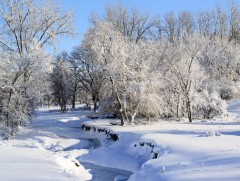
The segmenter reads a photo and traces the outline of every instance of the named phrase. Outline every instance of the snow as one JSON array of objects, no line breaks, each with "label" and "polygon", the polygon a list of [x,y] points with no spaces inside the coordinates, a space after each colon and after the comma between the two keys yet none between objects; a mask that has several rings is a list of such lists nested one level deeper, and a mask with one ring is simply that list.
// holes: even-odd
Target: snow
[{"label": "snow", "polygon": [[0,155],[0,172],[1,180],[20,180],[24,181],[29,180],[60,180],[84,180],[88,177],[87,173],[85,176],[78,174],[84,169],[75,169],[79,167],[77,167],[69,160],[63,157],[59,157],[52,152],[41,149],[28,146],[24,143],[19,142],[15,141],[11,142],[1,142],[0,149],[1,154]]},{"label": "snow", "polygon": [[[1,155],[0,156],[0,173],[1,179],[6,180],[49,180],[90,180],[93,176],[79,162],[79,161],[75,159],[79,155],[88,153],[88,151],[84,148],[89,146],[88,141],[78,139],[80,127],[79,118],[79,112],[72,112],[64,113],[57,112],[54,114],[42,109],[36,116],[32,123],[32,126],[28,128],[22,128],[20,132],[14,140],[1,141],[0,148]],[[78,129],[74,128],[78,126]]]},{"label": "snow", "polygon": [[[51,108],[51,112],[46,108],[39,110],[32,122],[32,126],[28,128],[22,128],[19,134],[12,140],[4,140],[0,141],[0,175],[2,180],[89,180],[93,177],[93,180],[125,180],[130,173],[133,173],[129,179],[131,181],[167,181],[171,180],[178,181],[197,181],[201,180],[210,181],[236,181],[240,180],[240,130],[240,124],[239,120],[240,114],[240,99],[228,102],[228,118],[220,119],[194,121],[193,123],[168,121],[160,121],[145,125],[125,126],[114,125],[110,123],[114,120],[106,119],[91,120],[85,116],[90,112],[81,110],[62,113],[58,112],[56,108]],[[111,132],[119,134],[119,140],[114,142],[106,139],[106,134],[91,131],[84,132],[80,129],[82,123],[90,125],[95,127],[109,129]],[[114,175],[106,175],[110,173],[114,173]],[[115,169],[106,168],[110,167]]]},{"label": "snow", "polygon": [[[97,127],[109,129],[120,134],[120,140],[106,148],[98,149],[93,153],[81,156],[89,162],[99,163],[117,168],[130,170],[135,173],[130,177],[129,181],[147,181],[170,180],[185,181],[189,180],[194,181],[202,180],[211,181],[240,180],[240,162],[239,158],[240,154],[240,123],[238,119],[240,115],[240,100],[229,101],[228,112],[229,118],[204,121],[195,121],[194,123],[180,122],[171,122],[163,121],[147,125],[123,127],[110,124],[108,120],[99,120],[86,123]],[[155,152],[157,158],[152,160]],[[152,147],[148,145],[155,145]]]}]

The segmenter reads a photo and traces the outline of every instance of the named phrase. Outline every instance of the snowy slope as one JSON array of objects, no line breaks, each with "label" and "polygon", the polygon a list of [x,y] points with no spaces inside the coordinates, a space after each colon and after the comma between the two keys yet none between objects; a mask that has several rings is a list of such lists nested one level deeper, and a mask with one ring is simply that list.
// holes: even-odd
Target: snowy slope
[{"label": "snowy slope", "polygon": [[[79,135],[80,126],[79,119],[79,112],[65,113],[51,113],[48,111],[41,110],[33,121],[31,127],[22,129],[18,135],[17,134],[14,140],[2,141],[0,143],[0,179],[9,181],[14,180],[20,180],[24,181],[31,180],[37,180],[42,181],[49,180],[53,181],[58,180],[75,181],[88,180],[92,178],[92,176],[89,171],[83,168],[75,158],[74,154],[79,155],[87,153],[86,149],[79,150],[67,151],[68,149],[83,148],[90,145],[87,141],[76,139]],[[72,124],[71,120],[75,120],[76,121]],[[74,128],[78,126],[78,129]]]},{"label": "snowy slope", "polygon": [[[160,122],[149,125],[136,126],[132,127],[123,127],[110,125],[108,120],[99,120],[87,123],[93,126],[110,129],[114,131],[120,133],[120,140],[108,147],[99,149],[94,152],[81,156],[86,160],[90,162],[97,162],[106,165],[118,168],[125,168],[135,172],[130,179],[132,181],[170,181],[197,181],[201,180],[210,181],[240,181],[240,123],[237,118],[240,118],[240,100],[230,101],[228,109],[229,111],[229,118],[225,120],[222,119],[202,122],[203,121],[195,121],[194,123],[180,122]],[[156,159],[152,159],[155,155]]]},{"label": "snowy slope", "polygon": [[52,153],[48,151],[35,148],[25,147],[24,145],[17,143],[1,143],[0,148],[0,176],[1,180],[7,180],[5,181],[16,180],[21,181],[40,180],[38,181],[47,180],[51,181],[54,180],[77,180],[78,177],[67,173],[57,164],[58,158]]}]

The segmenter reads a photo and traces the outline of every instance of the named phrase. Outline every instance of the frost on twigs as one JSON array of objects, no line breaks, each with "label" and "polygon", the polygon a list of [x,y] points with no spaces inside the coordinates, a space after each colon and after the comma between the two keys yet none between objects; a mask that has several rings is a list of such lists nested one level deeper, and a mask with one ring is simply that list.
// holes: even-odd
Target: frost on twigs
[{"label": "frost on twigs", "polygon": [[15,0],[5,0],[0,2],[1,9],[0,14],[1,23],[0,27],[1,31],[0,40],[0,118],[0,123],[7,127],[9,131],[4,135],[8,136],[8,135],[12,136],[19,126],[25,126],[30,120],[33,111],[36,105],[43,100],[45,95],[49,93],[49,87],[48,76],[52,69],[51,63],[51,56],[45,52],[45,47],[54,44],[58,36],[71,35],[75,34],[72,22],[72,15],[70,11],[66,13],[62,13],[59,6],[50,1],[47,1],[42,4],[37,3],[33,0],[13,1]]}]

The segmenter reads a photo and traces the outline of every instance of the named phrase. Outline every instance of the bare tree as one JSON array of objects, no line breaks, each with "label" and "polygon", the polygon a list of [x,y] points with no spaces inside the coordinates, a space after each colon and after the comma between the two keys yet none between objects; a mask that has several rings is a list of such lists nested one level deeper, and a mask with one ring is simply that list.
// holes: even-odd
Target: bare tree
[{"label": "bare tree", "polygon": [[226,38],[228,35],[227,33],[228,29],[228,25],[227,21],[228,21],[227,17],[227,13],[222,9],[220,8],[222,7],[217,6],[217,7],[214,14],[214,29],[213,36],[215,36],[216,38],[216,36],[221,38],[222,39]]},{"label": "bare tree", "polygon": [[92,96],[92,100],[94,104],[94,111],[95,113],[99,105],[100,97],[103,92],[103,88],[105,87],[106,80],[106,76],[104,70],[104,69],[101,64],[98,63],[94,54],[95,53],[91,51],[90,45],[87,39],[83,42],[82,46],[75,47],[73,51],[71,53],[71,57],[70,59],[72,72],[74,76],[74,79],[78,80],[83,88]]},{"label": "bare tree", "polygon": [[179,31],[178,35],[179,37],[183,37],[183,38],[191,36],[194,33],[195,27],[194,17],[192,13],[187,11],[183,11],[179,14],[179,18],[178,22],[179,23],[178,27],[179,25]]},{"label": "bare tree", "polygon": [[229,41],[233,41],[231,40],[238,42],[240,37],[240,28],[239,24],[240,16],[240,12],[239,8],[233,0],[230,5],[229,14],[229,24],[230,28],[229,33]]},{"label": "bare tree", "polygon": [[71,96],[71,91],[72,87],[71,82],[70,71],[68,59],[68,55],[64,52],[57,56],[55,61],[53,71],[50,77],[50,80],[53,93],[56,99],[56,102],[60,105],[61,111],[65,111],[67,110],[67,106],[68,100]]},{"label": "bare tree", "polygon": [[127,37],[132,41],[137,43],[140,40],[148,37],[148,34],[150,30],[154,27],[156,23],[156,19],[152,19],[148,14],[139,12],[135,9],[130,10],[126,7],[122,5],[117,5],[115,6],[107,6],[106,5],[104,21],[105,20],[112,23],[112,24],[116,30],[122,33],[122,35]]},{"label": "bare tree", "polygon": [[167,38],[168,38],[169,42],[174,42],[175,38],[176,40],[177,34],[177,20],[173,12],[169,12],[171,13],[167,13],[164,17],[164,33]]}]

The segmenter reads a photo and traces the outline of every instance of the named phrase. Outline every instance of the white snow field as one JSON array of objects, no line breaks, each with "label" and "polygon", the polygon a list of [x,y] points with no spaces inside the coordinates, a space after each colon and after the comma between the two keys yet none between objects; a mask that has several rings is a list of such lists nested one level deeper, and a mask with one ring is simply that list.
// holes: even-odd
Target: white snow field
[{"label": "white snow field", "polygon": [[[209,181],[240,181],[240,100],[229,101],[228,112],[228,118],[203,121],[194,121],[193,123],[181,122],[173,122],[161,121],[147,125],[126,126],[124,127],[110,124],[108,119],[101,119],[91,120],[85,117],[90,112],[81,110],[62,113],[54,110],[50,112],[49,109],[40,109],[36,114],[32,122],[32,126],[28,128],[23,128],[14,140],[0,141],[0,180],[20,180],[24,181],[33,180],[71,180],[96,180],[100,181],[117,180],[125,180],[132,173],[123,171],[126,170],[133,172],[129,179],[131,181],[196,181],[202,180]],[[119,140],[115,142],[111,142],[105,139],[105,134],[94,131],[83,132],[80,125],[84,122],[88,125],[98,128],[105,128],[112,132],[119,134]],[[96,139],[96,138],[100,139],[99,143]],[[109,167],[116,169],[104,168]]]},{"label": "white snow field", "polygon": [[[67,113],[63,114],[58,112],[54,113],[44,112],[44,110],[40,110],[33,121],[31,127],[22,129],[15,139],[6,141],[4,140],[0,141],[0,180],[7,180],[5,181],[17,180],[28,181],[37,180],[41,181],[46,180],[60,180],[58,181],[64,180],[68,181],[73,180],[88,180],[92,178],[90,173],[80,165],[77,168],[78,161],[73,158],[71,154],[62,150],[71,146],[76,145],[79,147],[83,147],[89,144],[85,141],[80,141],[74,137],[79,133],[74,129],[60,123],[64,123],[73,120],[80,120],[75,114],[79,115],[79,113]],[[83,149],[78,151],[84,153]],[[80,126],[78,122],[74,123]]]},{"label": "white snow field", "polygon": [[[240,124],[239,120],[240,116],[240,100],[230,101],[228,108],[228,117],[223,119],[217,119],[205,121],[195,121],[194,123],[182,122],[169,122],[163,121],[149,125],[145,125],[129,127],[114,126],[109,124],[109,120],[98,120],[89,122],[86,124],[96,127],[109,129],[120,134],[120,140],[116,142],[109,147],[100,148],[91,153],[82,156],[87,162],[100,163],[104,165],[130,170],[135,173],[128,180],[135,181],[197,181],[201,180],[210,181],[240,181]],[[156,159],[151,158],[156,157]]]},{"label": "white snow field", "polygon": [[[18,143],[2,143],[0,146],[0,153],[1,151],[0,158],[1,162],[0,163],[0,180],[6,180],[4,181],[13,180],[20,180],[24,181],[35,180],[65,180],[77,180],[78,177],[72,174],[70,169],[71,167],[74,169],[71,162],[62,158],[59,158],[52,153],[48,151],[42,150],[38,148],[30,147],[28,148],[25,143],[22,145]],[[65,164],[69,164],[67,166],[69,170],[64,171]],[[88,177],[84,175],[80,178],[83,180]]]}]

